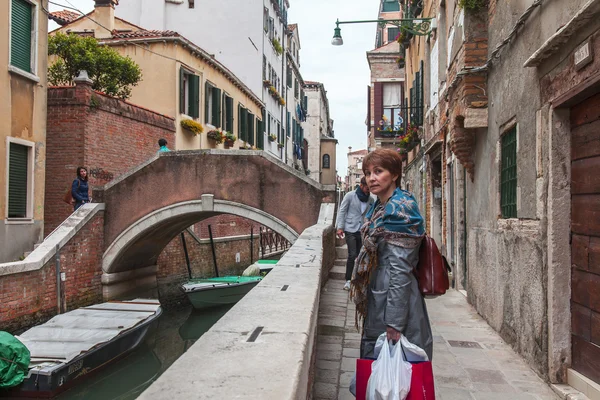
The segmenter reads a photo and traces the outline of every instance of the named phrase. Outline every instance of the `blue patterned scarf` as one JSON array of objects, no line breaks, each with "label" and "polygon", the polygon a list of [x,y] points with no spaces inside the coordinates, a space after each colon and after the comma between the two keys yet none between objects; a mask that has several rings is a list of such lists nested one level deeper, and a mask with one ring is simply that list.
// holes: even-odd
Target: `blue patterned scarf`
[{"label": "blue patterned scarf", "polygon": [[360,319],[365,319],[367,308],[367,294],[371,273],[378,266],[377,251],[377,243],[380,238],[394,245],[405,248],[414,248],[419,246],[425,234],[424,222],[415,199],[411,193],[396,188],[393,194],[388,201],[382,204],[378,199],[366,215],[366,220],[361,229],[363,246],[356,260],[351,283],[352,285],[350,294],[356,305],[356,325],[358,329]]}]

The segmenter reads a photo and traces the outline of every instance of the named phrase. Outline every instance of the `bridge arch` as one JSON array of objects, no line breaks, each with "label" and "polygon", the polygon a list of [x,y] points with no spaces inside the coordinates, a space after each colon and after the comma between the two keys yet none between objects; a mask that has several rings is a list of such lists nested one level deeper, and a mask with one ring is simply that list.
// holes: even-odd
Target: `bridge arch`
[{"label": "bridge arch", "polygon": [[156,265],[156,260],[166,245],[186,228],[202,220],[218,214],[230,214],[246,218],[262,224],[283,236],[289,242],[294,243],[299,234],[281,220],[263,211],[250,206],[230,201],[215,199],[213,195],[206,194],[201,196],[201,200],[186,201],[169,205],[153,212],[139,219],[123,231],[108,247],[103,255],[102,266],[103,274],[113,274]]}]

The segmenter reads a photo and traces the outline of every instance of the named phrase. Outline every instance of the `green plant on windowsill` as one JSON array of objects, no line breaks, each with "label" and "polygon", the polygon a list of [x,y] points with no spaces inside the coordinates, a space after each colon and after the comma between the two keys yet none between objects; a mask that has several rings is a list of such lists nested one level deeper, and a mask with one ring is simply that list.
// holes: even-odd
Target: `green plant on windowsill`
[{"label": "green plant on windowsill", "polygon": [[488,0],[459,0],[458,4],[460,8],[464,9],[467,11],[473,12],[477,12],[481,10],[486,6],[488,5]]},{"label": "green plant on windowsill", "polygon": [[278,149],[280,149],[284,147],[284,143],[283,142],[279,142],[277,146],[278,146]]},{"label": "green plant on windowsill", "polygon": [[208,138],[214,140],[216,144],[222,144],[225,139],[225,135],[223,131],[219,129],[215,129],[208,132],[207,135]]},{"label": "green plant on windowsill", "polygon": [[277,136],[274,134],[269,134],[268,136],[268,140],[271,142],[275,142],[277,140]]},{"label": "green plant on windowsill", "polygon": [[180,123],[181,127],[197,135],[201,134],[203,132],[203,128],[202,124],[198,123],[198,122],[191,119],[182,119]]},{"label": "green plant on windowsill", "polygon": [[280,55],[283,53],[283,49],[278,39],[277,38],[273,38],[272,41],[273,46],[277,54]]}]

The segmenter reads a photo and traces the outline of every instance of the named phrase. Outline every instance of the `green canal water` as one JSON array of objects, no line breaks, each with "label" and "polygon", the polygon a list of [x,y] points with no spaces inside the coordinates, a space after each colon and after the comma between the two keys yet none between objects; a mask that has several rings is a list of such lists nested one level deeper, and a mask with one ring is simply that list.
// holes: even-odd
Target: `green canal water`
[{"label": "green canal water", "polygon": [[98,373],[55,398],[59,400],[127,400],[136,398],[187,350],[199,338],[230,309],[232,305],[201,311],[194,310],[190,308],[184,310],[164,311],[160,319],[156,332],[148,337],[144,344],[126,357],[102,370]]}]

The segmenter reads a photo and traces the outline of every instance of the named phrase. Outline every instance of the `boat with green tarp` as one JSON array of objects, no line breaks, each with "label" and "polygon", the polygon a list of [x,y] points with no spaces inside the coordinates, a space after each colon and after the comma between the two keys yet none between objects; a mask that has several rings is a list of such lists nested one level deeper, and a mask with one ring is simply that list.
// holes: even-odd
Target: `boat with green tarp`
[{"label": "boat with green tarp", "polygon": [[182,290],[186,294],[195,309],[201,309],[229,304],[234,304],[247,294],[250,290],[258,284],[262,278],[261,276],[225,276],[219,277],[200,279],[192,279],[181,286]]}]

